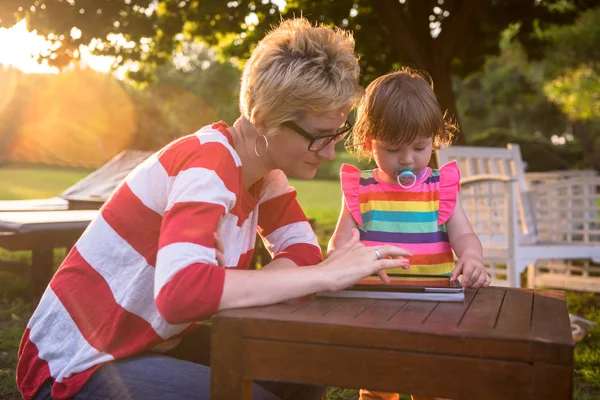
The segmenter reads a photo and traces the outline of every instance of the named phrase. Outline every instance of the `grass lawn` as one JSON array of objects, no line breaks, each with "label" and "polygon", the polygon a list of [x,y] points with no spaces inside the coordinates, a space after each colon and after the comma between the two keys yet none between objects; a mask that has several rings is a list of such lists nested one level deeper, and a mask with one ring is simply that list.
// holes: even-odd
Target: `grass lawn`
[{"label": "grass lawn", "polygon": [[58,168],[17,166],[0,167],[0,200],[31,199],[46,198],[56,196],[73,184],[90,173],[90,170]]},{"label": "grass lawn", "polygon": [[317,225],[316,229],[320,245],[325,249],[329,239],[333,233],[339,214],[341,206],[341,191],[339,181],[330,180],[324,181],[311,180],[313,181],[290,180],[290,184],[297,189],[297,199],[308,218],[313,218],[317,221]]},{"label": "grass lawn", "polygon": [[[0,399],[20,399],[14,383],[15,376],[16,354],[20,338],[34,305],[26,303],[24,299],[29,285],[25,278],[0,272]],[[600,296],[591,294],[567,293],[569,312],[598,322],[585,339],[575,347],[575,381],[574,398],[578,400],[600,399]],[[7,199],[43,198],[55,196],[68,187],[88,174],[87,170],[70,170],[62,168],[20,167],[0,167],[0,200]],[[317,222],[317,233],[321,244],[326,245],[337,220],[341,203],[339,181],[335,180],[321,180],[303,181],[291,180],[291,185],[297,188],[299,201],[309,218],[315,218]],[[358,398],[357,390],[330,388],[328,400],[353,400]],[[26,251],[11,255],[0,249],[0,257],[18,258],[27,260],[30,256]],[[56,251],[55,261],[58,266],[64,255],[64,251]],[[339,170],[339,162],[331,168]],[[401,400],[410,399],[406,395]],[[344,163],[350,161],[343,158]]]}]

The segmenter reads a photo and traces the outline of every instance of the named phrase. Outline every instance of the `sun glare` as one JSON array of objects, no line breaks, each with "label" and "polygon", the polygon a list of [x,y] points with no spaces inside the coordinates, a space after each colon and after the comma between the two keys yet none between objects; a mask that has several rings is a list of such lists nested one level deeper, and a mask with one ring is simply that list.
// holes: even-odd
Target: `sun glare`
[{"label": "sun glare", "polygon": [[[42,64],[38,63],[35,57],[48,49],[49,43],[41,36],[27,30],[25,20],[22,20],[10,28],[0,28],[0,63],[6,67],[13,67],[28,73],[57,73],[58,69],[47,64]],[[82,62],[86,65],[95,70],[101,72],[110,72],[113,61],[111,57],[91,55],[87,47],[82,46],[80,49]],[[118,73],[118,77],[122,77],[122,73]]]},{"label": "sun glare", "polygon": [[47,65],[38,64],[34,57],[48,48],[48,44],[44,38],[28,31],[24,19],[9,29],[4,28],[0,28],[0,63],[7,67],[10,66],[21,70],[27,73],[48,73],[57,70]]}]

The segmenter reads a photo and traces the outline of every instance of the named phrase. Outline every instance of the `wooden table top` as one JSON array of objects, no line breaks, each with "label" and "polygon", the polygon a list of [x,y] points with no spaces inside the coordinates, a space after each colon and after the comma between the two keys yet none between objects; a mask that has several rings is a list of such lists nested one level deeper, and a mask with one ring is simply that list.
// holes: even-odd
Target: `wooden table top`
[{"label": "wooden table top", "polygon": [[414,351],[531,362],[535,360],[555,364],[571,365],[573,344],[564,292],[492,287],[473,290],[467,290],[465,303],[388,300],[321,298],[294,304],[279,304],[263,307],[229,310],[219,313],[214,321],[226,321],[235,325],[244,338],[264,339],[324,344]]}]

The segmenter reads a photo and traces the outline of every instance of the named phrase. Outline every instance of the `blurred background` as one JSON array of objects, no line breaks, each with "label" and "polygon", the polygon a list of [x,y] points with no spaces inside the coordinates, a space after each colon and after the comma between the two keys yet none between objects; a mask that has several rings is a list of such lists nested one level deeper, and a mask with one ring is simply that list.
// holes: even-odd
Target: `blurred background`
[{"label": "blurred background", "polygon": [[[33,163],[94,168],[127,147],[153,151],[177,136],[185,135],[218,118],[232,124],[237,114],[237,89],[243,60],[266,30],[283,16],[303,15],[312,21],[353,30],[362,67],[362,84],[403,65],[419,68],[431,74],[440,103],[459,123],[461,131],[457,144],[503,146],[508,142],[519,143],[529,171],[576,168],[600,168],[600,157],[595,157],[600,129],[600,81],[598,70],[600,55],[600,9],[596,0],[463,1],[439,0],[236,1],[148,0],[39,0],[33,1],[3,0],[0,5],[0,163]],[[320,174],[338,173],[324,169]]]}]

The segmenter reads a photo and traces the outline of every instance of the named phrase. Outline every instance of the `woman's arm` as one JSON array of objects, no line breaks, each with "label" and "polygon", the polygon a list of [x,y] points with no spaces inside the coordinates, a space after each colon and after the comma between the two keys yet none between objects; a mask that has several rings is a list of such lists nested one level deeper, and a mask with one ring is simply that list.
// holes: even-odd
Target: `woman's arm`
[{"label": "woman's arm", "polygon": [[391,268],[406,267],[408,262],[403,258],[413,255],[403,249],[392,246],[378,246],[380,259],[372,247],[367,247],[360,243],[358,230],[354,229],[349,241],[330,255],[326,260],[316,265],[299,268],[287,268],[263,269],[255,271],[246,271],[230,269],[226,270],[225,281],[223,291],[219,305],[219,310],[231,308],[266,305],[300,297],[321,291],[334,291],[343,289],[352,285],[366,277]]},{"label": "woman's arm", "polygon": [[296,192],[294,188],[290,187],[286,177],[282,171],[276,170],[268,174],[264,179],[258,211],[258,223],[257,230],[264,242],[267,249],[274,260],[263,268],[267,269],[287,267],[316,265],[323,260],[323,255],[315,234],[308,220],[296,198]]},{"label": "woman's arm", "polygon": [[357,228],[357,224],[352,215],[346,204],[345,198],[342,195],[342,202],[340,215],[334,232],[332,236],[329,241],[327,251],[328,255],[336,249],[341,247],[351,239],[353,229]]}]

